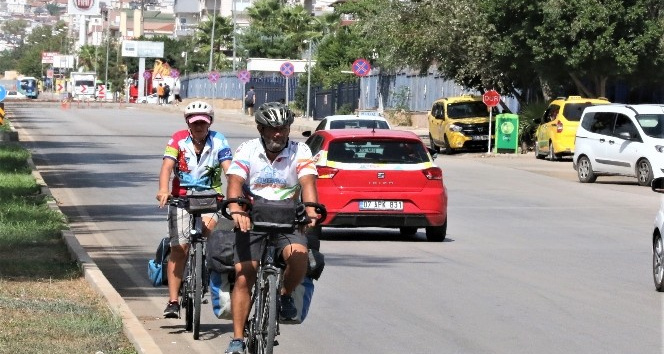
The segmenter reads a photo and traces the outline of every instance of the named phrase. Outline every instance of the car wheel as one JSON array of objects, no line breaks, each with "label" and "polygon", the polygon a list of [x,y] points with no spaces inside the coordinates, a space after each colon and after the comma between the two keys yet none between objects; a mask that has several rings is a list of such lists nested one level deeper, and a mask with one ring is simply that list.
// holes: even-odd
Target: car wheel
[{"label": "car wheel", "polygon": [[639,185],[644,186],[650,186],[654,177],[653,178],[653,173],[651,165],[648,160],[644,158],[637,162],[637,168],[636,173],[638,180]]},{"label": "car wheel", "polygon": [[436,152],[436,153],[440,153],[440,149],[434,142],[432,138],[431,134],[429,134],[429,140],[430,148]]},{"label": "car wheel", "polygon": [[417,227],[401,227],[400,230],[401,235],[406,236],[412,236],[416,234],[418,229]]},{"label": "car wheel", "polygon": [[452,155],[454,152],[450,145],[450,144],[446,136],[444,136],[444,153],[447,155]]},{"label": "car wheel", "polygon": [[447,221],[447,219],[444,224],[440,226],[432,226],[426,227],[426,237],[428,241],[433,242],[440,242],[444,241],[446,237]]},{"label": "car wheel", "polygon": [[537,141],[535,144],[535,155],[536,159],[543,159],[543,156],[540,154],[539,145]]},{"label": "car wheel", "polygon": [[578,178],[581,183],[591,183],[595,182],[597,177],[594,172],[592,168],[592,164],[587,156],[581,156],[578,161],[577,166],[577,172]]},{"label": "car wheel", "polygon": [[664,244],[661,235],[658,233],[655,237],[653,243],[653,272],[655,287],[657,291],[662,292],[664,291],[663,279],[664,277],[664,266],[662,263],[664,260]]},{"label": "car wheel", "polygon": [[549,151],[547,157],[548,160],[551,161],[555,161],[559,160],[559,159],[555,153],[554,150],[553,145],[550,141],[549,146]]}]

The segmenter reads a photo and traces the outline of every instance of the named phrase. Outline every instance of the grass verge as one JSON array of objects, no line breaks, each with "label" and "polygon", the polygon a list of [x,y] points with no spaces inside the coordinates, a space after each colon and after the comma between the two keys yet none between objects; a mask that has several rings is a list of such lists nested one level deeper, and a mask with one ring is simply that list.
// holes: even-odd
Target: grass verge
[{"label": "grass verge", "polygon": [[110,353],[125,354],[137,352],[123,333],[121,319],[112,313],[106,302],[83,278],[77,263],[72,261],[61,236],[61,230],[66,229],[66,220],[62,214],[49,208],[28,166],[29,152],[16,143],[0,143],[0,313],[2,324],[0,328],[0,353]]}]

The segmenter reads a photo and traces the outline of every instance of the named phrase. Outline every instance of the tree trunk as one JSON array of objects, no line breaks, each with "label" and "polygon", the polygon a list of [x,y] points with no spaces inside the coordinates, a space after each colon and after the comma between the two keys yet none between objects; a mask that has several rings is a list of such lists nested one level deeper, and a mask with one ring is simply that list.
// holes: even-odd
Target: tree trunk
[{"label": "tree trunk", "polygon": [[569,73],[569,74],[573,81],[576,87],[578,92],[585,97],[591,98],[595,97],[581,81],[577,78],[575,74],[571,73]]}]

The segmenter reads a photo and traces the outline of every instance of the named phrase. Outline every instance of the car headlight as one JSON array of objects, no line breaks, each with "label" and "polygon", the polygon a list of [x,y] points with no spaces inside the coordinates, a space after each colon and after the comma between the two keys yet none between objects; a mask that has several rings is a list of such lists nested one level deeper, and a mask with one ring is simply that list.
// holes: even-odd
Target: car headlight
[{"label": "car headlight", "polygon": [[449,127],[450,130],[454,132],[460,132],[462,129],[462,127],[455,124],[451,124]]},{"label": "car headlight", "polygon": [[661,152],[659,153],[664,153],[664,146],[662,145],[656,145],[655,147],[656,151]]}]

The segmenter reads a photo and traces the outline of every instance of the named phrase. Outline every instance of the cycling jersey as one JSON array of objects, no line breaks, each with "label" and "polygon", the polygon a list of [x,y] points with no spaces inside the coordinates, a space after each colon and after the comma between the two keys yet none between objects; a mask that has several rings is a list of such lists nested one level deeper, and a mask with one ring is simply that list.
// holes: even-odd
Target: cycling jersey
[{"label": "cycling jersey", "polygon": [[236,150],[230,167],[226,173],[237,175],[245,179],[244,188],[254,195],[258,195],[269,200],[278,200],[292,198],[299,189],[299,178],[306,175],[317,175],[316,167],[312,159],[311,151],[305,143],[290,141],[273,162],[269,161],[259,137],[242,143]]},{"label": "cycling jersey", "polygon": [[201,190],[214,189],[221,194],[221,175],[222,171],[221,164],[224,161],[233,159],[231,149],[224,135],[215,131],[209,131],[204,148],[201,152],[200,157],[196,155],[192,139],[188,130],[182,130],[173,134],[166,147],[164,154],[164,158],[170,158],[176,161],[175,172],[175,178],[173,179],[171,192],[173,196],[185,196],[187,189]]}]

